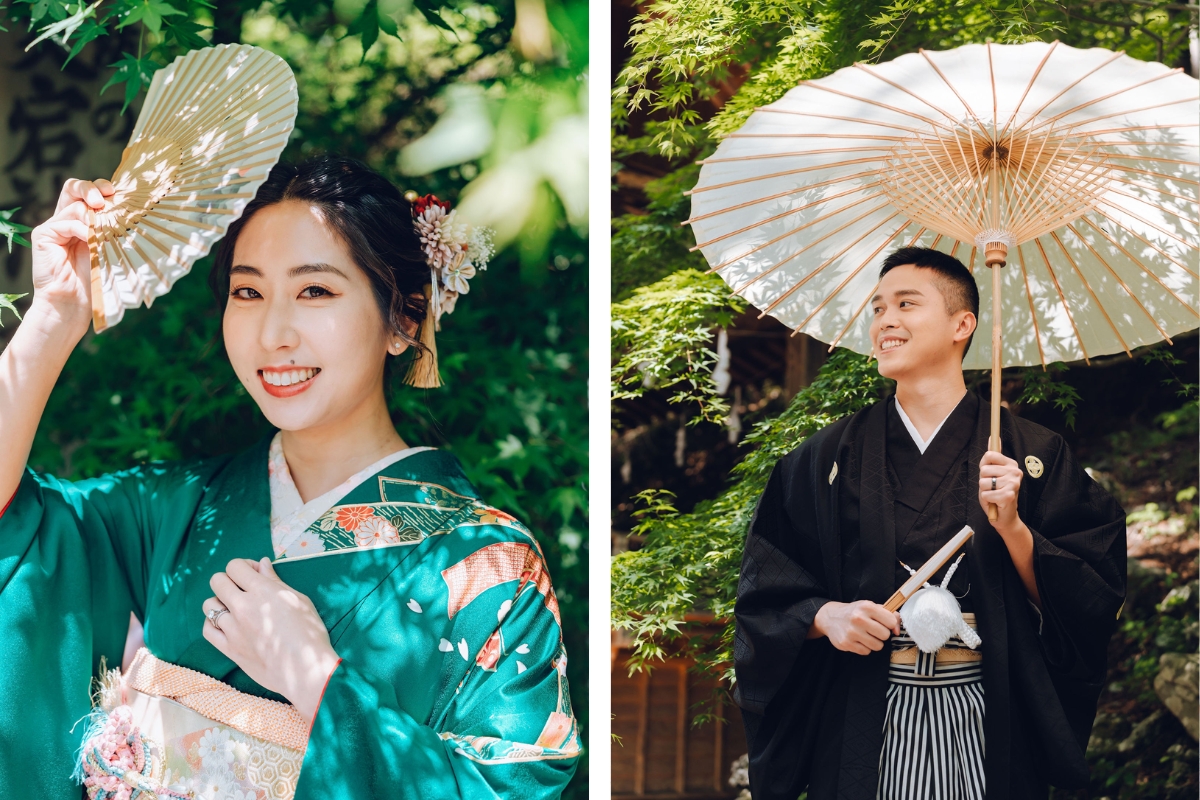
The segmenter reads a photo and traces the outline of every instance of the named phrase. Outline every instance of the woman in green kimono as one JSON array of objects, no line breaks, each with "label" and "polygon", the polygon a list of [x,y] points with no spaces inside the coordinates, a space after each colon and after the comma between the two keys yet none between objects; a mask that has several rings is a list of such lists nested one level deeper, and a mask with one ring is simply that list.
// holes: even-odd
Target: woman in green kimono
[{"label": "woman in green kimono", "polygon": [[[357,162],[327,157],[297,166],[277,166],[218,250],[212,283],[225,304],[223,338],[237,376],[278,432],[241,453],[187,463],[157,463],[73,483],[25,468],[38,420],[61,369],[91,321],[86,210],[101,207],[113,188],[106,182],[67,181],[54,216],[32,232],[35,293],[31,305],[0,362],[0,502],[0,580],[0,794],[56,799],[80,797],[73,770],[94,798],[451,798],[549,798],[558,796],[576,768],[581,743],[569,701],[557,604],[537,541],[519,522],[482,502],[452,454],[404,443],[391,422],[383,391],[386,361],[412,347],[432,360],[428,284],[452,302],[466,282],[438,260],[438,209],[422,199],[419,238],[411,205],[392,185]],[[144,622],[144,646],[120,680],[111,673],[92,712],[91,679],[122,659],[130,611]]]}]

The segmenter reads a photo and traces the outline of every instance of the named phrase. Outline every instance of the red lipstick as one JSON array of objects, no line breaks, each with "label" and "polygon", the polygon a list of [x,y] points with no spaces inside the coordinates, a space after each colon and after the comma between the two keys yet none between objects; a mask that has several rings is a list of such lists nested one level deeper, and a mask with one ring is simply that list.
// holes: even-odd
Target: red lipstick
[{"label": "red lipstick", "polygon": [[[258,370],[258,376],[264,390],[271,396],[281,398],[293,397],[305,391],[310,387],[321,372],[321,368],[292,368],[269,367]],[[286,381],[289,385],[279,385]],[[268,380],[268,375],[274,382]]]}]

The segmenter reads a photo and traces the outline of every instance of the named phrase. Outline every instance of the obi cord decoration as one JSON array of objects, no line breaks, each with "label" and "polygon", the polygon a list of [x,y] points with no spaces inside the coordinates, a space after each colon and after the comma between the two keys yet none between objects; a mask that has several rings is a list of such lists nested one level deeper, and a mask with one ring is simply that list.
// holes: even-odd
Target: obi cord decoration
[{"label": "obi cord decoration", "polygon": [[419,338],[423,348],[418,353],[405,379],[405,383],[421,388],[436,388],[442,385],[438,370],[435,332],[440,330],[441,316],[454,312],[459,296],[469,293],[469,282],[479,271],[484,270],[494,251],[490,229],[471,226],[458,218],[448,201],[444,201],[431,194],[420,196],[410,190],[404,196],[412,205],[414,223],[430,268],[430,281],[425,290],[428,303],[426,316],[421,325]]}]

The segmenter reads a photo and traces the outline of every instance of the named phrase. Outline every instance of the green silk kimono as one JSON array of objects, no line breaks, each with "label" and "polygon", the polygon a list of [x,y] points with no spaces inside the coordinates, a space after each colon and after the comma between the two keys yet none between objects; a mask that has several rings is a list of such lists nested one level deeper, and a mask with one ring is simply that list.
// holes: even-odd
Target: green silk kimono
[{"label": "green silk kimono", "polygon": [[[428,449],[401,459],[360,484],[304,532],[311,554],[275,559],[278,577],[313,601],[342,660],[331,676],[312,727],[295,798],[557,798],[575,770],[582,745],[570,704],[557,602],[536,540],[522,525],[481,501],[453,455]],[[146,647],[159,659],[204,673],[247,693],[283,701],[257,684],[202,637],[202,602],[211,595],[209,579],[232,559],[272,557],[267,463],[269,438],[241,454],[185,463],[153,464],[94,479],[70,482],[28,471],[0,521],[0,793],[56,800],[82,796],[71,777],[90,705],[90,685],[104,657],[110,665],[120,664],[130,611],[143,620]]]}]

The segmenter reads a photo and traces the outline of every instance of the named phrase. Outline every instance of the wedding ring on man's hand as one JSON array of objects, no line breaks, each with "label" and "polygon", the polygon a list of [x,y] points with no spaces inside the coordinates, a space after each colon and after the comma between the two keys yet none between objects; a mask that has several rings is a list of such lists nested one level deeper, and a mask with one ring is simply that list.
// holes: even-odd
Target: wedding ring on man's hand
[{"label": "wedding ring on man's hand", "polygon": [[991,480],[991,488],[993,491],[997,489],[997,484],[996,477],[992,477]]},{"label": "wedding ring on man's hand", "polygon": [[227,608],[218,608],[210,611],[206,615],[209,623],[217,630],[223,632],[223,630],[220,626],[217,621],[222,614],[229,613]]}]

